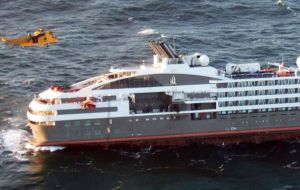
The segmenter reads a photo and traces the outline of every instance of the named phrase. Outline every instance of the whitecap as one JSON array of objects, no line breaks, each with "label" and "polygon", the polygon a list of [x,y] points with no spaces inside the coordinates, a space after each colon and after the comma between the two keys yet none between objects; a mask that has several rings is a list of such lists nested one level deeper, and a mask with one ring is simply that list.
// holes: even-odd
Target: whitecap
[{"label": "whitecap", "polygon": [[22,161],[27,161],[28,159],[26,155],[29,151],[29,150],[25,148],[26,144],[27,144],[30,137],[30,135],[27,131],[20,129],[9,129],[7,130],[2,130],[0,133],[0,141],[2,148],[3,146],[3,151],[7,151],[11,157],[12,156],[15,157],[17,160]]},{"label": "whitecap", "polygon": [[137,34],[140,35],[150,35],[155,34],[158,32],[156,30],[149,28],[145,28],[147,29],[144,29],[138,32]]},{"label": "whitecap", "polygon": [[15,158],[20,161],[27,161],[28,159],[28,155],[40,151],[45,151],[54,152],[60,150],[62,150],[66,147],[60,146],[50,146],[38,147],[34,146],[29,143],[29,139],[31,138],[31,134],[27,131],[22,129],[16,129],[18,128],[14,129],[9,129],[0,131],[0,147],[2,147],[1,154],[4,152],[8,152],[8,155]]},{"label": "whitecap", "polygon": [[28,86],[29,86],[37,80],[34,78],[28,78],[30,79],[26,79],[22,81],[22,84]]},{"label": "whitecap", "polygon": [[65,147],[61,146],[45,146],[41,147],[38,147],[38,151],[46,151],[53,152],[65,149]]}]

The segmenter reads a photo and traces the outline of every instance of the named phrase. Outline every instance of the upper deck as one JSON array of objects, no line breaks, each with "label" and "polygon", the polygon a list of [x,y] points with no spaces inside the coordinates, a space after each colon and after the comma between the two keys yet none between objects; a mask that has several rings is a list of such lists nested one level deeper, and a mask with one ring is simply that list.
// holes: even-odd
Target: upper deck
[{"label": "upper deck", "polygon": [[[123,68],[111,68],[108,73],[93,77],[66,87],[51,87],[51,88],[38,96],[45,99],[60,98],[79,97],[86,96],[89,94],[102,93],[106,93],[145,92],[149,91],[149,86],[159,90],[163,89],[167,90],[175,85],[177,89],[185,89],[184,86],[190,89],[189,85],[201,85],[205,84],[211,89],[211,85],[216,85],[212,88],[218,88],[218,83],[229,83],[235,81],[269,80],[278,78],[295,77],[297,78],[300,74],[298,68],[286,67],[282,64],[275,63],[262,66],[258,63],[250,64],[227,64],[225,70],[222,70],[209,66],[209,58],[205,55],[200,53],[188,54],[177,54],[175,50],[167,44],[160,42],[149,41],[149,45],[153,51],[153,64],[148,64],[142,63],[140,66]],[[300,59],[296,62],[300,63]],[[204,90],[210,91],[210,89]]]}]

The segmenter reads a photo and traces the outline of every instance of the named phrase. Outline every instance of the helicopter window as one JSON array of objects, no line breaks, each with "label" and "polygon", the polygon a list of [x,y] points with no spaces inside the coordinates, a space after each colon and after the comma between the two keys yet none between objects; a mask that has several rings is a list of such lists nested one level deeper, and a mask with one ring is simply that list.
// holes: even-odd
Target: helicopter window
[{"label": "helicopter window", "polygon": [[38,36],[34,37],[32,37],[33,43],[38,43]]}]

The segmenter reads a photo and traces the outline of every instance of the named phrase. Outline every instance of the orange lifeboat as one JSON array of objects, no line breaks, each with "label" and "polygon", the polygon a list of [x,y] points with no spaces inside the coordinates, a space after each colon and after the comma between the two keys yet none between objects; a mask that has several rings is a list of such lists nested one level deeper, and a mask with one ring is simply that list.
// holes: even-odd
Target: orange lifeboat
[{"label": "orange lifeboat", "polygon": [[275,68],[266,68],[268,69],[263,69],[258,72],[267,73],[275,72],[278,70]]},{"label": "orange lifeboat", "polygon": [[281,71],[276,74],[279,76],[291,76],[291,72],[283,71]]},{"label": "orange lifeboat", "polygon": [[82,108],[85,109],[91,109],[92,110],[96,108],[96,105],[94,101],[90,99],[87,99],[81,102],[81,104]]}]

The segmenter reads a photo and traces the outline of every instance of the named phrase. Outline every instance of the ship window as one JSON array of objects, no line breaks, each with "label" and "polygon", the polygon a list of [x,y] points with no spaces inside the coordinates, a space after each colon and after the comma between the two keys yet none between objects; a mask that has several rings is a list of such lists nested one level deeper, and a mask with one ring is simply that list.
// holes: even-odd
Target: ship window
[{"label": "ship window", "polygon": [[289,98],[289,103],[294,103],[295,102],[295,98]]},{"label": "ship window", "polygon": [[290,94],[291,93],[295,93],[295,89],[293,88],[288,90]]},{"label": "ship window", "polygon": [[220,96],[218,97],[225,97],[225,92],[221,92],[217,94]]},{"label": "ship window", "polygon": [[97,88],[95,89],[110,89],[127,88],[132,88],[145,87],[162,86],[162,84],[156,80],[153,76],[146,75],[144,76],[140,76],[132,77],[115,81],[104,85]]},{"label": "ship window", "polygon": [[217,84],[217,88],[226,88],[227,87],[227,83],[217,83],[216,86]]},{"label": "ship window", "polygon": [[264,81],[258,81],[257,86],[263,86],[264,85]]},{"label": "ship window", "polygon": [[227,97],[234,97],[235,96],[235,92],[228,92],[227,95]]},{"label": "ship window", "polygon": [[102,130],[95,130],[95,136],[100,136],[102,134],[101,131]]},{"label": "ship window", "polygon": [[65,121],[64,126],[66,127],[70,127],[71,126],[71,122],[69,121]]},{"label": "ship window", "polygon": [[258,101],[259,106],[260,105],[265,103],[265,100],[261,99],[259,100]]},{"label": "ship window", "polygon": [[248,103],[249,101],[249,105],[255,105],[255,100],[249,100]]},{"label": "ship window", "polygon": [[294,82],[294,79],[289,79],[288,83],[290,84],[294,84],[295,80]]},{"label": "ship window", "polygon": [[102,99],[103,102],[111,101],[115,101],[116,100],[116,96],[103,96]]},{"label": "ship window", "polygon": [[91,126],[91,121],[90,120],[86,120],[85,122],[85,126]]},{"label": "ship window", "polygon": [[75,121],[74,124],[74,126],[79,127],[80,125],[80,121]]},{"label": "ship window", "polygon": [[219,107],[224,107],[225,106],[225,102],[219,102]]},{"label": "ship window", "polygon": [[240,91],[236,94],[239,96],[245,96],[245,91]]},{"label": "ship window", "polygon": [[116,128],[114,130],[113,128],[113,133],[116,134],[120,134],[120,132],[121,134],[120,129]]},{"label": "ship window", "polygon": [[227,87],[228,85],[228,88],[232,88],[235,87],[235,83],[229,82],[231,83],[228,83]]},{"label": "ship window", "polygon": [[255,91],[248,91],[247,95],[248,93],[248,96],[252,96],[255,95]]},{"label": "ship window", "polygon": [[269,104],[274,104],[275,103],[275,99],[269,99]]},{"label": "ship window", "polygon": [[276,83],[275,79],[274,81],[273,79],[271,82],[271,85],[275,85]]},{"label": "ship window", "polygon": [[88,130],[84,132],[84,135],[88,137],[92,136],[91,135],[91,131]]},{"label": "ship window", "polygon": [[238,106],[243,106],[244,105],[244,101],[238,101]]},{"label": "ship window", "polygon": [[278,89],[278,94],[284,94],[285,93],[285,89]]},{"label": "ship window", "polygon": [[101,125],[101,121],[100,120],[96,120],[94,123],[95,126],[100,126]]}]

